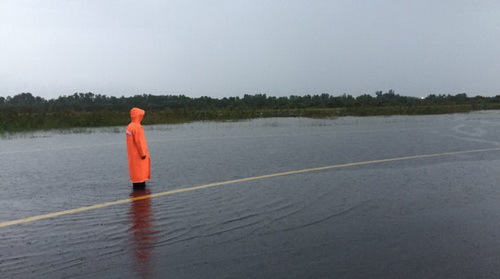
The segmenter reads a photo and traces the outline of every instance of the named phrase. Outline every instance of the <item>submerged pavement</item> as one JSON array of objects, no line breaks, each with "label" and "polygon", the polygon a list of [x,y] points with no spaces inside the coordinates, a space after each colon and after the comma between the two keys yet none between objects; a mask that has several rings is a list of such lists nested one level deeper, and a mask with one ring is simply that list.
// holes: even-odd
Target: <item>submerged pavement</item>
[{"label": "submerged pavement", "polygon": [[[291,119],[262,119],[245,122],[188,124],[176,126],[152,126],[146,131],[152,155],[152,178],[146,190],[134,191],[127,179],[126,156],[123,135],[99,130],[86,134],[39,134],[0,141],[1,151],[0,223],[15,220],[27,220],[21,224],[0,227],[0,278],[441,278],[494,278],[500,275],[497,265],[500,225],[500,191],[499,182],[500,112],[488,112],[462,115],[403,117],[344,118],[329,120]],[[28,217],[105,204],[97,207],[31,222]],[[118,204],[108,205],[104,203],[121,200]],[[339,167],[318,169],[325,166]]]}]

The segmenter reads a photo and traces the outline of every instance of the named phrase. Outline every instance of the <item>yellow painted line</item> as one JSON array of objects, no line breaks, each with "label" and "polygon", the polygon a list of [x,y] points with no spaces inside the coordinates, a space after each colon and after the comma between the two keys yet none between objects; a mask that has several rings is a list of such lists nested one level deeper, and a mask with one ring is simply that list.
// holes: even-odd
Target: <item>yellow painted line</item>
[{"label": "yellow painted line", "polygon": [[325,166],[321,167],[297,170],[245,178],[212,183],[198,186],[167,191],[138,197],[125,199],[109,202],[88,206],[62,211],[47,214],[39,215],[21,219],[3,222],[0,222],[0,228],[56,217],[86,211],[103,208],[115,205],[124,204],[139,200],[176,194],[215,187],[224,185],[241,183],[251,181],[277,177],[295,174],[305,173],[326,170],[358,166],[407,160],[429,158],[464,154],[471,153],[479,153],[484,152],[499,151],[500,147],[496,148],[462,151],[428,154],[412,156],[375,160],[359,162]]}]

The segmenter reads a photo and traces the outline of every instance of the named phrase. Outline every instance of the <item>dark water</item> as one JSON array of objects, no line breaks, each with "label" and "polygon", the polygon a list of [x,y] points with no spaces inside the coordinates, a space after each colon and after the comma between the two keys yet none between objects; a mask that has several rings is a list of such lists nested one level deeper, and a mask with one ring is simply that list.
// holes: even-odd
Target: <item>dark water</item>
[{"label": "dark water", "polygon": [[[419,278],[468,277],[499,278],[500,213],[500,150],[375,164],[297,174],[244,182],[131,202],[0,228],[0,278]],[[281,172],[347,163],[417,155],[500,147],[500,111],[442,116],[346,118],[327,120],[295,119],[263,119],[243,122],[209,123],[145,127],[152,158],[152,179],[145,190],[133,190],[128,178],[123,128],[96,129],[81,133],[37,133],[0,139],[0,222],[205,184]]]}]

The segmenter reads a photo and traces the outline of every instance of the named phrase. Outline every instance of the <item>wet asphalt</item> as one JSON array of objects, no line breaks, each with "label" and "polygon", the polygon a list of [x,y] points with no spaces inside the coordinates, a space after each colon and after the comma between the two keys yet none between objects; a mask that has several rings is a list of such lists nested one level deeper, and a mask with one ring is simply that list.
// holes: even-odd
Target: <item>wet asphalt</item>
[{"label": "wet asphalt", "polygon": [[[134,201],[0,228],[0,278],[500,278],[500,150],[437,156],[305,172],[235,183]],[[145,127],[152,158],[152,178],[146,189],[133,189],[128,179],[124,131],[109,128],[67,133],[48,132],[12,136],[0,140],[0,223],[33,216],[224,181],[319,167],[383,159],[500,147],[500,111],[438,116],[344,118],[325,120],[303,119],[261,119],[243,122],[203,123]]]}]

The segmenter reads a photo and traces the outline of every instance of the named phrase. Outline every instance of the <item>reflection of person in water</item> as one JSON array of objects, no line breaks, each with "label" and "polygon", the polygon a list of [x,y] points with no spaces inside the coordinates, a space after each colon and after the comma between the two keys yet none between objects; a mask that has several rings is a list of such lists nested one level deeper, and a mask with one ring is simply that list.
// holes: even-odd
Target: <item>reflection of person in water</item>
[{"label": "reflection of person in water", "polygon": [[137,268],[140,278],[149,278],[151,274],[151,252],[153,248],[155,233],[152,227],[152,221],[153,215],[151,209],[150,191],[146,189],[134,189],[130,196],[132,200],[131,203],[130,214],[131,226],[130,230],[131,234],[132,246],[137,265]]}]

